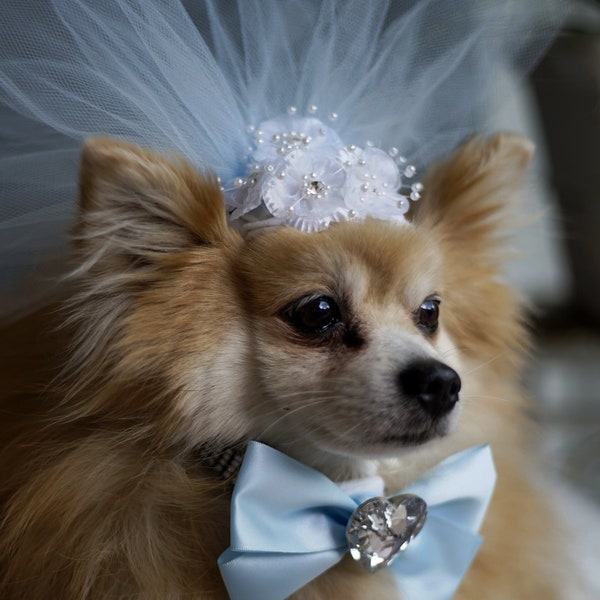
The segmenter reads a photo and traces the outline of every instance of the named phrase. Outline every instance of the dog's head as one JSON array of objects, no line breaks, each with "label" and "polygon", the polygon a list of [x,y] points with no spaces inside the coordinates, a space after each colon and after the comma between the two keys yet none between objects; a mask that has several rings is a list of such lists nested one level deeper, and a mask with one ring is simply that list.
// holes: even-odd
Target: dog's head
[{"label": "dog's head", "polygon": [[446,437],[456,429],[466,394],[489,376],[510,376],[523,337],[515,297],[499,279],[503,258],[499,248],[504,227],[501,218],[531,156],[531,144],[513,135],[469,142],[454,157],[434,168],[426,179],[425,194],[405,226],[374,220],[333,225],[325,231],[307,234],[283,227],[244,240],[229,227],[217,181],[199,174],[183,161],[166,159],[131,145],[96,138],[84,150],[81,179],[81,216],[76,235],[81,286],[75,315],[81,326],[76,366],[79,414],[153,421],[162,440],[193,446],[204,443],[226,444],[257,437],[314,463],[322,456],[371,457],[392,455],[403,449]]}]

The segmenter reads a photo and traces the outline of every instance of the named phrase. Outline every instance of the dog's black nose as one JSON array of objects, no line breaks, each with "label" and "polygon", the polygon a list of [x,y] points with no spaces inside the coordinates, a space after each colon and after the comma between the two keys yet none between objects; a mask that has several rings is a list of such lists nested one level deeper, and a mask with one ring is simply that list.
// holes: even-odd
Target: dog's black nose
[{"label": "dog's black nose", "polygon": [[458,373],[448,366],[434,359],[423,359],[410,364],[399,373],[399,383],[401,390],[406,397],[417,400],[426,411],[432,416],[441,416],[449,412],[458,401],[461,387],[461,381]]}]

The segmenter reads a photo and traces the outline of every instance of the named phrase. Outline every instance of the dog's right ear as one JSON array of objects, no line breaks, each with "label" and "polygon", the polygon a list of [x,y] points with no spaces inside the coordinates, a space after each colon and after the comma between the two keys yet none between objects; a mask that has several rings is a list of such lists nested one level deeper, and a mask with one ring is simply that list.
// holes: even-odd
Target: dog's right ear
[{"label": "dog's right ear", "polygon": [[238,243],[239,237],[227,224],[224,201],[216,178],[200,174],[182,158],[167,158],[151,151],[145,150],[136,145],[106,138],[92,138],[87,141],[83,150],[80,172],[80,217],[75,233],[77,247],[94,263],[107,258],[120,264],[153,264],[167,253],[179,252],[199,245],[226,246]]}]

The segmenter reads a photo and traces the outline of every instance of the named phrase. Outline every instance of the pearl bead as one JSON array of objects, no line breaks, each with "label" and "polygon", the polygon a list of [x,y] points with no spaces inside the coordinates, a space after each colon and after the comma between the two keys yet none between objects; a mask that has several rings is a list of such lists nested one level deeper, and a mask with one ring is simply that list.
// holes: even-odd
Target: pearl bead
[{"label": "pearl bead", "polygon": [[332,121],[332,122],[337,120],[338,118],[338,114],[334,112],[331,112],[329,115],[329,120]]},{"label": "pearl bead", "polygon": [[287,110],[287,111],[289,115],[296,115],[297,111],[297,108],[294,106],[290,106]]},{"label": "pearl bead", "polygon": [[308,113],[310,114],[314,114],[317,112],[318,108],[316,105],[313,104],[308,107]]}]

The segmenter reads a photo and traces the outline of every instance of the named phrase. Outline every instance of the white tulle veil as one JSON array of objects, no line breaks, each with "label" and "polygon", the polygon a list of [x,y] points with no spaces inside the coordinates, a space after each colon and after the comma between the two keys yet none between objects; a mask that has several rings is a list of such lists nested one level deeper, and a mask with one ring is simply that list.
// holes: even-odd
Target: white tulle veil
[{"label": "white tulle veil", "polygon": [[[498,100],[495,79],[507,67],[523,75],[531,68],[557,32],[566,11],[560,0],[212,0],[7,0],[0,9],[0,289],[3,293],[0,314],[27,308],[52,288],[46,265],[62,263],[68,249],[67,231],[75,213],[79,149],[85,137],[98,134],[116,136],[165,151],[179,151],[200,169],[215,171],[223,182],[247,174],[244,158],[248,142],[248,127],[285,113],[290,106],[302,113],[312,106],[323,121],[335,112],[335,123],[328,123],[345,143],[364,146],[368,140],[381,149],[397,148],[421,169],[478,130]],[[17,287],[25,276],[37,278],[34,287]]]}]

